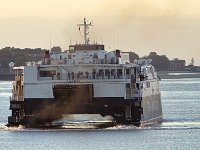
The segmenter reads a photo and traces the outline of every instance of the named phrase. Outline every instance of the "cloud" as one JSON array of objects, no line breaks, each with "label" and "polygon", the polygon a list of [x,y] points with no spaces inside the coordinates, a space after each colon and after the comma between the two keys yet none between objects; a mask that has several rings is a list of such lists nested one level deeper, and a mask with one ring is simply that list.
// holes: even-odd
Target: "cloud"
[{"label": "cloud", "polygon": [[200,3],[198,0],[189,0],[191,1],[185,0],[124,0],[120,0],[116,1],[110,0],[108,2],[104,4],[104,7],[102,7],[102,11],[98,13],[103,15],[104,13],[101,12],[108,12],[104,15],[125,16],[165,16],[194,15],[200,15],[200,9],[199,11]]}]

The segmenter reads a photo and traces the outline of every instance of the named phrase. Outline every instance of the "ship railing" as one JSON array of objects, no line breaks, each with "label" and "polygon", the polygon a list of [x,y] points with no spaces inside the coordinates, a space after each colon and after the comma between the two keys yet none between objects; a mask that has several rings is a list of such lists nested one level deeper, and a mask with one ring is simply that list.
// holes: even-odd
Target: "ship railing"
[{"label": "ship railing", "polygon": [[131,75],[125,75],[126,80],[127,79],[131,79]]},{"label": "ship railing", "polygon": [[103,75],[105,74],[101,75],[96,73],[97,74],[89,74],[85,75],[75,74],[70,74],[64,73],[64,74],[57,76],[59,75],[55,75],[51,77],[40,77],[37,79],[42,80],[63,80],[67,81],[65,80],[71,81],[75,80],[77,81],[92,80],[111,80],[116,79],[114,80],[125,79],[130,79],[130,75],[124,76],[124,77],[123,79],[123,75],[116,74],[112,75]]},{"label": "ship railing", "polygon": [[61,82],[76,83],[80,83],[95,82],[113,82],[120,81],[121,82],[125,80],[123,79],[113,79],[115,78],[109,79],[104,79],[106,78],[102,79],[78,79],[74,78],[76,79],[69,79],[55,80],[39,80],[42,81],[50,81]]},{"label": "ship railing", "polygon": [[19,75],[17,76],[15,76],[15,81],[23,81],[23,76]]}]

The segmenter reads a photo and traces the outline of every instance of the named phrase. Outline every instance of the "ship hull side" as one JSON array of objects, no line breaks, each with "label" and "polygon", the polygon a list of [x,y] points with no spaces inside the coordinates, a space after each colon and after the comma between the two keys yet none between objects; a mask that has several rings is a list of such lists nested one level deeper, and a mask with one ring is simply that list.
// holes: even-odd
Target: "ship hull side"
[{"label": "ship hull side", "polygon": [[[103,116],[110,115],[114,117],[112,118],[117,118],[116,115],[121,117],[120,123],[129,124],[131,123],[137,126],[144,126],[158,123],[162,121],[162,110],[161,105],[160,94],[155,94],[157,95],[154,95],[143,97],[139,100],[124,99],[123,97],[102,97],[94,98],[93,97],[92,102],[86,103],[80,103],[75,105],[76,109],[73,109],[73,111],[67,111],[68,107],[67,105],[65,106],[61,104],[56,104],[54,99],[49,98],[49,99],[38,98],[30,99],[25,99],[24,102],[24,109],[25,115],[24,120],[24,124],[31,124],[31,122],[34,126],[37,124],[41,124],[53,121],[53,120],[61,118],[63,114],[94,114],[98,113],[102,115]],[[132,105],[132,114],[133,118],[131,121],[127,122],[125,118],[124,111],[125,113],[125,107],[131,105]],[[136,103],[140,103],[140,106],[135,106],[134,104]],[[85,108],[84,110],[80,108]]]},{"label": "ship hull side", "polygon": [[161,97],[160,93],[158,94],[153,95],[149,96],[146,96],[142,98],[142,104],[141,102],[142,107],[141,122],[141,126],[144,126],[158,123],[162,122],[162,110],[161,101]]}]

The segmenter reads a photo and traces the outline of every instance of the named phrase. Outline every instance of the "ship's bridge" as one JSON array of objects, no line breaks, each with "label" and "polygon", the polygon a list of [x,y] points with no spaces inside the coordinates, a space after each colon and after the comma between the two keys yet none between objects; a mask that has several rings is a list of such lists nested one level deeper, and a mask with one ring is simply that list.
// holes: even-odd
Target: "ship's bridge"
[{"label": "ship's bridge", "polygon": [[95,51],[104,50],[104,45],[98,44],[77,44],[73,45],[70,45],[69,48],[69,52],[72,53],[78,51]]}]

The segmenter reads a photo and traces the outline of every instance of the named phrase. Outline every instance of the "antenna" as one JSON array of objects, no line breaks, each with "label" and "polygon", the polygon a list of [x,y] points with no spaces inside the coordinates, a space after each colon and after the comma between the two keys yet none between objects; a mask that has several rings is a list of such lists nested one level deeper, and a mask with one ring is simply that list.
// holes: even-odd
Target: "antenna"
[{"label": "antenna", "polygon": [[114,34],[114,49],[116,49],[116,34]]},{"label": "antenna", "polygon": [[103,41],[103,35],[101,38],[102,42],[101,40],[102,44],[102,46],[104,42]]},{"label": "antenna", "polygon": [[51,37],[51,33],[50,36],[50,52],[51,50],[51,42],[52,44]]},{"label": "antenna", "polygon": [[72,43],[72,36],[70,39],[70,46]]},{"label": "antenna", "polygon": [[93,26],[94,25],[90,22],[91,23],[87,23],[85,17],[84,20],[82,24],[78,24],[79,28],[80,31],[80,27],[83,26],[84,30],[84,44],[87,45],[89,44],[89,38],[87,37],[89,33],[88,29],[89,31],[89,26]]}]

